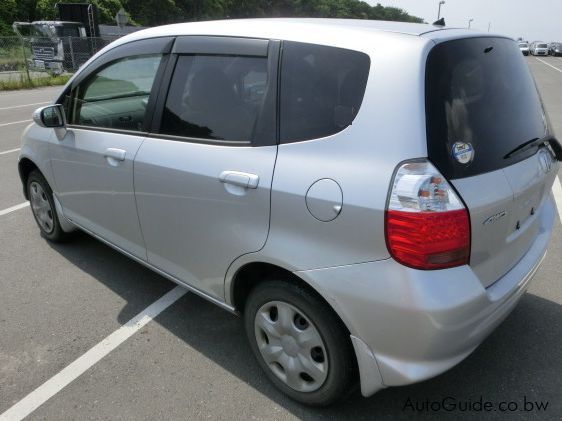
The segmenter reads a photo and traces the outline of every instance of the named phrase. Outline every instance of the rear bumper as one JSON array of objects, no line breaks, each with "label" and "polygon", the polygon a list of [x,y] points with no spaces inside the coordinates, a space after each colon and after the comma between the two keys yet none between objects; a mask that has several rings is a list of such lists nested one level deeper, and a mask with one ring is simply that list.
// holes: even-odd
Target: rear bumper
[{"label": "rear bumper", "polygon": [[314,286],[331,304],[349,328],[358,358],[361,373],[362,393],[367,397],[382,387],[404,385],[420,381],[437,375],[451,368],[471,353],[508,315],[528,288],[529,283],[544,257],[549,242],[556,211],[552,195],[542,205],[540,231],[532,246],[518,264],[492,285],[485,288],[469,266],[433,271],[422,271],[404,267],[391,259],[375,262],[300,272],[296,273]]}]

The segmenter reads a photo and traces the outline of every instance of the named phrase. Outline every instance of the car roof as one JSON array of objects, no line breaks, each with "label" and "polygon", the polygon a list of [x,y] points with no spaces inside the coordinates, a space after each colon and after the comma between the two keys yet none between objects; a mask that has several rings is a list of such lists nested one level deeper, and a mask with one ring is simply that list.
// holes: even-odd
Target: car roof
[{"label": "car roof", "polygon": [[240,32],[246,33],[256,31],[261,31],[267,28],[269,33],[276,32],[281,36],[289,29],[297,27],[306,27],[324,30],[336,30],[342,32],[351,31],[355,32],[360,31],[370,32],[375,31],[391,32],[417,36],[433,31],[445,29],[442,27],[426,24],[374,20],[354,19],[295,18],[261,18],[259,19],[238,19],[180,23],[151,28],[152,32],[159,32],[163,35],[176,35],[189,34],[195,31],[211,31],[228,29],[234,34]]},{"label": "car roof", "polygon": [[70,21],[34,21],[30,23],[33,24],[42,24],[55,25],[55,26],[63,24],[68,24],[83,25],[83,23],[82,22]]},{"label": "car roof", "polygon": [[114,47],[131,41],[155,37],[193,35],[226,36],[273,39],[321,44],[365,51],[370,50],[376,45],[392,39],[402,42],[409,42],[417,40],[420,44],[450,38],[478,36],[477,31],[426,24],[373,20],[349,19],[297,18],[260,18],[258,19],[239,19],[180,23],[150,28],[127,35],[113,42],[110,46]]},{"label": "car roof", "polygon": [[337,32],[341,36],[349,35],[390,33],[414,36],[420,36],[432,32],[449,30],[458,28],[445,27],[427,24],[375,20],[353,19],[296,18],[262,18],[258,19],[238,19],[180,23],[149,28],[136,33],[136,37],[143,38],[159,36],[204,35],[221,35],[255,37],[262,37],[284,39],[293,31],[299,33],[310,34],[314,31],[329,33]]}]

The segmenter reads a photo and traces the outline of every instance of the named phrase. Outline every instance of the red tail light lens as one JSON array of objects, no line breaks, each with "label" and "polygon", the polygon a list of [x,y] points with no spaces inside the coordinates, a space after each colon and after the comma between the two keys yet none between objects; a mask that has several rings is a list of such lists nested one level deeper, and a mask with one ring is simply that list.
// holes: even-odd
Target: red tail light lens
[{"label": "red tail light lens", "polygon": [[448,268],[468,264],[470,249],[470,224],[468,212],[450,185],[429,161],[417,161],[403,164],[399,167],[394,178],[385,216],[385,230],[387,246],[392,257],[400,263],[413,268],[426,270]]}]

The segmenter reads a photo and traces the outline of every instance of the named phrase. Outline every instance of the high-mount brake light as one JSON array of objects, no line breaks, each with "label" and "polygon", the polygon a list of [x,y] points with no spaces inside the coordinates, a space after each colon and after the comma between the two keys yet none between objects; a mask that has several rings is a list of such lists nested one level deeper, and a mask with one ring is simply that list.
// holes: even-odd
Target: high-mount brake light
[{"label": "high-mount brake light", "polygon": [[470,252],[470,224],[468,211],[449,183],[428,160],[403,162],[397,170],[393,179],[385,216],[385,231],[387,246],[392,257],[400,263],[413,268],[425,270],[448,268],[468,264]]}]

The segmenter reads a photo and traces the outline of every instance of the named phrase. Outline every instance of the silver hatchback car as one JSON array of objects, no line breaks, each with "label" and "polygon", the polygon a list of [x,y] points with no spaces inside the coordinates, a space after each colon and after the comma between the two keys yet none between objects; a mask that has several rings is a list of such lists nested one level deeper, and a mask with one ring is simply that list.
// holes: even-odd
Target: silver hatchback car
[{"label": "silver hatchback car", "polygon": [[468,356],[517,304],[545,255],[556,213],[551,190],[562,156],[528,68],[515,41],[503,37],[435,26],[369,21],[296,19],[268,19],[191,23],[152,28],[123,37],[100,51],[73,76],[54,105],[38,109],[23,138],[18,170],[43,238],[59,242],[77,227],[151,269],[233,313],[242,315],[252,351],[272,382],[291,398],[312,405],[326,405],[346,396],[356,383],[366,397],[385,387],[410,384],[441,374]]}]

